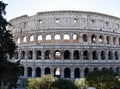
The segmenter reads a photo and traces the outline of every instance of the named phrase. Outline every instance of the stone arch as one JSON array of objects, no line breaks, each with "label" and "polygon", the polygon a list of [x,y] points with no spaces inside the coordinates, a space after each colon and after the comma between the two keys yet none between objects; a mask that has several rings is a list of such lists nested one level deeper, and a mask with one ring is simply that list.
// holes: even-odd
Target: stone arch
[{"label": "stone arch", "polygon": [[60,34],[56,34],[54,37],[55,43],[59,43],[61,40],[61,35]]},{"label": "stone arch", "polygon": [[73,39],[74,43],[78,43],[79,42],[79,38],[77,33],[73,34]]},{"label": "stone arch", "polygon": [[46,67],[45,70],[45,74],[51,74],[51,71],[49,67]]},{"label": "stone arch", "polygon": [[25,51],[22,51],[21,54],[21,58],[24,59],[25,59]]},{"label": "stone arch", "polygon": [[36,59],[41,59],[41,51],[39,50],[37,50],[36,55]]},{"label": "stone arch", "polygon": [[116,69],[116,73],[120,78],[120,67],[117,67]]},{"label": "stone arch", "polygon": [[84,70],[84,76],[86,76],[89,72],[89,68],[86,67]]},{"label": "stone arch", "polygon": [[92,53],[92,57],[94,61],[95,60],[98,59],[97,55],[97,51],[94,50]]},{"label": "stone arch", "polygon": [[70,72],[71,74],[70,69],[71,68],[65,68],[64,71],[64,78],[70,78],[71,76]]},{"label": "stone arch", "polygon": [[113,37],[113,45],[116,45],[116,37]]},{"label": "stone arch", "polygon": [[27,37],[25,36],[23,36],[22,41],[22,43],[26,43],[27,41]]},{"label": "stone arch", "polygon": [[51,59],[51,51],[50,50],[46,50],[45,53],[45,59]]},{"label": "stone arch", "polygon": [[61,52],[58,50],[57,49],[54,53],[54,59],[61,59]]},{"label": "stone arch", "polygon": [[41,70],[38,66],[35,70],[35,76],[37,77],[41,77]]},{"label": "stone arch", "polygon": [[102,67],[102,70],[108,69],[106,67]]},{"label": "stone arch", "polygon": [[120,38],[118,40],[119,42],[119,46],[120,44]]},{"label": "stone arch", "polygon": [[110,67],[109,70],[114,71],[114,68],[112,67]]},{"label": "stone arch", "polygon": [[46,43],[51,43],[51,35],[46,35],[45,37]]},{"label": "stone arch", "polygon": [[38,35],[37,38],[38,43],[42,43],[42,35]]},{"label": "stone arch", "polygon": [[106,38],[107,44],[110,44],[110,36],[107,36]]},{"label": "stone arch", "polygon": [[101,59],[104,60],[105,60],[105,51],[101,51]]},{"label": "stone arch", "polygon": [[75,68],[74,71],[74,78],[80,78],[80,69],[79,68]]},{"label": "stone arch", "polygon": [[65,50],[64,53],[64,59],[70,59],[70,51],[69,50]]},{"label": "stone arch", "polygon": [[96,67],[92,70],[95,71],[99,69]]},{"label": "stone arch", "polygon": [[64,34],[64,42],[66,43],[70,42],[70,35],[68,34]]},{"label": "stone arch", "polygon": [[28,59],[32,59],[33,57],[33,53],[34,52],[30,51],[28,53]]},{"label": "stone arch", "polygon": [[56,77],[60,78],[61,76],[61,69],[58,67],[57,66],[54,70],[54,77]]},{"label": "stone arch", "polygon": [[113,59],[113,55],[112,51],[109,51],[108,54],[108,59],[111,60]]},{"label": "stone arch", "polygon": [[73,59],[79,59],[80,58],[79,53],[78,49],[77,51],[76,49],[73,53]]},{"label": "stone arch", "polygon": [[91,43],[96,43],[96,35],[94,34],[92,35],[91,36]]},{"label": "stone arch", "polygon": [[99,37],[99,43],[103,44],[104,42],[104,37],[105,36],[101,35]]},{"label": "stone arch", "polygon": [[16,40],[17,44],[20,44],[20,38],[19,36]]},{"label": "stone arch", "polygon": [[34,41],[34,35],[30,35],[30,43],[33,43]]},{"label": "stone arch", "polygon": [[87,42],[88,41],[88,37],[87,34],[83,34],[82,38],[83,42]]},{"label": "stone arch", "polygon": [[28,77],[32,77],[32,69],[33,68],[29,67],[27,69],[27,75]]},{"label": "stone arch", "polygon": [[118,60],[119,58],[119,54],[116,50],[114,54],[115,56],[115,60]]},{"label": "stone arch", "polygon": [[84,60],[88,60],[89,58],[89,54],[87,50],[83,51],[83,58]]}]

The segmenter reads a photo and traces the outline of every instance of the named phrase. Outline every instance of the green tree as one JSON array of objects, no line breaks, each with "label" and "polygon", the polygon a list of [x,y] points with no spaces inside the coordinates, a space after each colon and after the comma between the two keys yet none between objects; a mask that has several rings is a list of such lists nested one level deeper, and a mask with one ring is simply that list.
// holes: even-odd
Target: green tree
[{"label": "green tree", "polygon": [[68,80],[59,79],[50,75],[46,75],[44,76],[40,77],[42,78],[35,78],[27,79],[27,89],[78,89],[74,84],[72,81]]},{"label": "green tree", "polygon": [[69,80],[61,79],[57,79],[56,81],[52,83],[52,87],[60,89],[78,89],[77,86],[75,86],[73,82]]},{"label": "green tree", "polygon": [[104,69],[102,70],[96,70],[92,72],[88,73],[88,75],[86,77],[86,81],[87,81],[89,86],[94,87],[97,89],[113,89],[111,88],[118,86],[116,87],[120,87],[120,83],[117,77],[116,78],[116,73],[112,70]]},{"label": "green tree", "polygon": [[9,58],[12,58],[17,47],[16,46],[15,42],[13,41],[13,37],[10,31],[5,28],[9,25],[11,25],[11,24],[7,22],[7,21],[3,16],[6,14],[5,9],[7,4],[6,4],[1,1],[0,2],[0,86],[4,83],[10,83],[10,84],[14,82],[14,84],[16,80],[17,81],[19,74],[20,66],[19,68],[20,64],[19,61],[15,63],[11,62],[6,59],[8,59],[8,55],[10,56]]},{"label": "green tree", "polygon": [[85,78],[77,78],[79,79],[75,79],[74,83],[78,88],[79,89],[87,89],[88,86]]}]

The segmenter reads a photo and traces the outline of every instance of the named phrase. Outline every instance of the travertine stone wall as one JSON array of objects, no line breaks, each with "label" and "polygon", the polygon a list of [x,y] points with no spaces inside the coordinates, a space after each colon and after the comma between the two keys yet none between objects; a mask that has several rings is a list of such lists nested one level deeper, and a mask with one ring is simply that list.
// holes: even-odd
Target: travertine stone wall
[{"label": "travertine stone wall", "polygon": [[15,58],[14,56],[13,60],[17,60],[21,59],[21,62],[23,66],[23,74],[21,77],[25,78],[30,77],[37,77],[41,76],[45,74],[51,74],[58,77],[65,78],[73,79],[79,77],[83,77],[90,71],[92,71],[96,69],[102,69],[107,68],[112,69],[118,73],[119,76],[120,72],[119,68],[120,60],[120,18],[112,16],[94,12],[76,11],[51,11],[47,12],[40,12],[35,15],[31,16],[26,15],[12,19],[10,22],[13,25],[8,27],[9,30],[11,30],[18,47],[16,51]]}]

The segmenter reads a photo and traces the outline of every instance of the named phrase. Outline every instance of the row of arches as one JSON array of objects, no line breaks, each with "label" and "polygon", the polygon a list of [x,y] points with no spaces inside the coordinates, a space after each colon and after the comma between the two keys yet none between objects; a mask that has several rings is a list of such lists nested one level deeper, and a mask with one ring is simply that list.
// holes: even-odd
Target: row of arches
[{"label": "row of arches", "polygon": [[61,50],[55,50],[53,53],[53,50],[47,50],[44,52],[43,52],[40,50],[33,51],[31,50],[29,51],[21,51],[20,54],[17,50],[15,53],[15,54],[14,58],[17,59],[39,59],[37,60],[42,59],[59,59],[57,60],[62,59],[68,60],[73,59],[77,60],[82,59],[87,60],[91,59],[95,60],[99,59],[103,60],[107,59],[112,60],[116,59],[114,60],[118,60],[120,56],[120,54],[118,50],[115,51],[111,50],[113,51],[109,50],[95,50],[89,51],[91,50],[85,50],[81,51],[79,50],[75,50],[71,52],[70,50],[63,50],[65,51]]},{"label": "row of arches", "polygon": [[35,35],[25,36],[20,37],[22,38],[18,37],[16,38],[16,42],[17,44],[24,43],[29,43],[27,44],[37,42],[37,43],[41,43],[43,42],[48,43],[52,43],[52,42],[57,43],[61,43],[62,42],[67,43],[74,42],[72,43],[77,43],[81,42],[82,44],[82,42],[87,43],[85,42],[89,43],[93,43],[106,44],[120,45],[120,36],[118,39],[118,36],[115,36],[111,37],[113,36],[100,35],[96,34],[98,35],[94,34],[90,35],[91,34],[82,34],[82,36],[78,34],[80,33],[75,33],[71,35],[70,35],[67,33],[63,35],[60,34],[56,34],[52,36],[51,34],[48,34],[44,36],[40,34],[36,35],[38,34]]},{"label": "row of arches", "polygon": [[[83,69],[85,70],[81,71],[82,70],[78,67],[74,68],[73,72],[71,69],[72,68],[67,67],[62,70],[61,68],[57,67],[52,70],[51,69],[50,67],[46,67],[44,70],[40,70],[42,69],[40,67],[36,67],[35,70],[35,74],[33,74],[33,70],[32,67],[27,67],[27,70],[24,69],[24,67],[21,67],[22,72],[21,75],[21,76],[25,76],[25,73],[23,72],[27,71],[27,76],[25,77],[41,77],[42,73],[42,72],[40,71],[44,71],[44,75],[49,74],[53,74],[55,78],[56,77],[61,78],[61,77],[66,78],[71,78],[71,76],[74,76],[74,78],[80,78],[82,76],[82,77],[85,76],[91,71],[90,68],[87,67]],[[120,75],[120,68],[118,67],[114,70],[113,67],[110,67],[109,69],[115,71],[118,76]],[[96,70],[100,70],[96,67],[95,68],[94,67],[92,71]],[[101,69],[106,69],[106,67],[104,67]],[[82,75],[83,73],[85,75]]]}]

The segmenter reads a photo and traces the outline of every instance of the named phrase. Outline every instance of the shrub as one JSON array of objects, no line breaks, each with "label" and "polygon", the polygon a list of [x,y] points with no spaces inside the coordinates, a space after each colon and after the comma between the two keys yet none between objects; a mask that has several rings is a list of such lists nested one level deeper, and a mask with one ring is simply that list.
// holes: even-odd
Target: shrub
[{"label": "shrub", "polygon": [[[31,78],[27,79],[27,84],[26,88],[29,89],[51,89],[51,84],[57,79],[55,78],[50,75],[46,75],[40,78]],[[55,89],[54,87],[53,89]],[[56,87],[56,89],[57,89],[57,88]]]},{"label": "shrub", "polygon": [[88,86],[86,81],[85,78],[81,78],[79,79],[75,79],[74,84],[75,82],[75,84],[78,88],[79,89],[87,89]]},{"label": "shrub", "polygon": [[57,79],[55,82],[53,82],[52,86],[55,87],[57,87],[59,89],[77,89],[77,88],[72,81],[68,80],[61,79]]},{"label": "shrub", "polygon": [[30,89],[77,89],[77,88],[74,84],[74,83],[68,80],[58,79],[50,75],[44,75],[46,76],[42,76],[41,78],[31,78],[27,79],[27,87],[25,88]]}]

